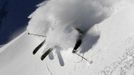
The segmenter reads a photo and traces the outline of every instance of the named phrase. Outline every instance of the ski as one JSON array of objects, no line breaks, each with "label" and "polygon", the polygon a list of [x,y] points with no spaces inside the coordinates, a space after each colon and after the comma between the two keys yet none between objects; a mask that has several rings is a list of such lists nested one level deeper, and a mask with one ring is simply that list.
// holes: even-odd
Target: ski
[{"label": "ski", "polygon": [[45,42],[45,40],[39,44],[33,51],[33,55],[35,55],[40,48],[42,47]]},{"label": "ski", "polygon": [[43,61],[46,57],[46,56],[54,49],[50,48],[41,56],[41,60]]},{"label": "ski", "polygon": [[72,53],[76,53],[78,48],[79,48],[80,44],[81,46],[82,40],[80,39],[78,39],[72,52]]},{"label": "ski", "polygon": [[72,53],[76,53],[78,48],[79,48],[82,42],[83,37],[84,35],[83,31],[82,31],[78,28],[75,29],[77,30],[79,34],[78,39],[77,38],[73,51],[72,49]]}]

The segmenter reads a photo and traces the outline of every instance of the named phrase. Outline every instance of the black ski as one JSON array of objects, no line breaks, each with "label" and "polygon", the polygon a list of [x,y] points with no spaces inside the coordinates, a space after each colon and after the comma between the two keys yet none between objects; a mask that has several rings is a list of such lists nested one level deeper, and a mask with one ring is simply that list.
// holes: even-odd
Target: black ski
[{"label": "black ski", "polygon": [[50,48],[41,56],[41,60],[43,61],[46,57],[46,56],[54,49]]},{"label": "black ski", "polygon": [[34,56],[36,54],[38,50],[42,47],[45,42],[45,40],[42,42],[34,49],[33,54]]},{"label": "black ski", "polygon": [[81,46],[82,40],[80,39],[78,39],[76,43],[72,52],[72,53],[76,53],[78,48],[79,48],[80,44]]},{"label": "black ski", "polygon": [[76,53],[78,48],[79,48],[82,42],[82,40],[84,35],[83,31],[82,31],[78,28],[75,29],[79,32],[78,40],[77,38],[73,51],[72,52],[72,53]]}]

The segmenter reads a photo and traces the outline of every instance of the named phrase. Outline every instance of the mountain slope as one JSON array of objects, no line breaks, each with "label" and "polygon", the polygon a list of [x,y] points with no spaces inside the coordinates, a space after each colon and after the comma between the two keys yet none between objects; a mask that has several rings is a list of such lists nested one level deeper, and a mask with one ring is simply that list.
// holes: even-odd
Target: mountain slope
[{"label": "mountain slope", "polygon": [[[59,52],[55,50],[53,51],[54,58],[55,59],[51,60],[47,57],[44,61],[41,61],[40,58],[41,57],[43,48],[34,56],[32,53],[33,49],[43,40],[43,38],[36,36],[30,36],[26,34],[26,32],[20,36],[17,40],[13,41],[8,45],[4,47],[1,49],[0,58],[0,69],[0,74],[5,75],[45,75],[43,74],[50,75],[100,75],[122,75],[123,73],[127,75],[132,75],[134,74],[133,70],[133,66],[129,66],[129,62],[132,65],[134,65],[134,61],[133,63],[134,58],[132,57],[134,50],[133,45],[134,47],[134,29],[133,31],[134,25],[133,17],[134,15],[134,5],[129,3],[124,3],[122,2],[119,6],[119,7],[123,6],[122,8],[118,9],[118,11],[112,15],[112,16],[100,23],[96,25],[96,29],[100,31],[100,37],[95,45],[88,51],[84,54],[84,57],[91,63],[88,63],[80,57],[76,55],[71,53],[72,52],[72,48],[69,49],[64,51]],[[128,65],[128,68],[124,67]],[[60,60],[64,59],[63,60],[63,61]]]}]

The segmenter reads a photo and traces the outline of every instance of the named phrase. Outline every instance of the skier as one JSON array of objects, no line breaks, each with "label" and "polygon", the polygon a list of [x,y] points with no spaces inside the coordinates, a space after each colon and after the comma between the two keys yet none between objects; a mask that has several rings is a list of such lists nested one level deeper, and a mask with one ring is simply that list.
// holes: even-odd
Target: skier
[{"label": "skier", "polygon": [[[95,0],[91,2],[91,0],[84,0],[86,1],[79,0],[81,1],[75,0],[51,0],[43,3],[45,3],[45,4],[41,3],[40,7],[30,16],[31,19],[27,28],[27,29],[31,35],[33,33],[38,33],[34,35],[37,35],[42,34],[44,37],[44,35],[46,36],[46,40],[45,44],[48,44],[45,46],[51,47],[47,49],[46,53],[44,53],[45,55],[52,51],[55,45],[56,46],[60,46],[61,48],[66,50],[66,49],[71,47],[74,46],[72,52],[76,54],[78,50],[83,43],[83,41],[88,34],[87,33],[94,25],[101,22],[106,18],[109,16],[109,11],[110,11],[109,7],[111,6],[104,6],[102,2],[101,4],[101,1]],[[39,51],[39,47],[41,47],[41,46],[43,42],[42,42],[34,49],[36,50],[34,54],[37,52],[37,48]],[[75,31],[78,33],[73,33],[71,32]],[[71,36],[72,37],[75,38],[72,40]],[[69,35],[69,36],[66,35],[70,34]],[[69,37],[70,35],[71,37]],[[66,37],[66,41],[65,39]],[[68,42],[69,40],[69,44]],[[63,41],[60,41],[61,40]],[[66,46],[67,45],[69,46]]]}]

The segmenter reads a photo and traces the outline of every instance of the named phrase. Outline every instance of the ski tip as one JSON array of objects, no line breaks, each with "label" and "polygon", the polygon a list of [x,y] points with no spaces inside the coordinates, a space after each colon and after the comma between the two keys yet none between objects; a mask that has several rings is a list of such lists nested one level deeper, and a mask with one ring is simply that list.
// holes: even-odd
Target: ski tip
[{"label": "ski tip", "polygon": [[35,48],[34,52],[33,50],[33,55],[35,55],[39,49],[39,47],[38,47],[36,48]]},{"label": "ski tip", "polygon": [[78,50],[74,49],[73,48],[72,53],[76,53],[77,51]]},{"label": "ski tip", "polygon": [[77,51],[73,50],[72,49],[72,53],[75,53]]},{"label": "ski tip", "polygon": [[46,57],[48,55],[43,54],[40,59],[43,61]]},{"label": "ski tip", "polygon": [[36,53],[34,50],[32,54],[35,55]]},{"label": "ski tip", "polygon": [[29,31],[28,34],[29,35],[30,35]]},{"label": "ski tip", "polygon": [[41,58],[42,62],[44,59],[42,56]]}]

